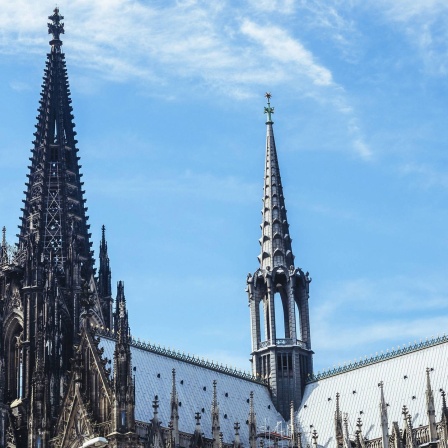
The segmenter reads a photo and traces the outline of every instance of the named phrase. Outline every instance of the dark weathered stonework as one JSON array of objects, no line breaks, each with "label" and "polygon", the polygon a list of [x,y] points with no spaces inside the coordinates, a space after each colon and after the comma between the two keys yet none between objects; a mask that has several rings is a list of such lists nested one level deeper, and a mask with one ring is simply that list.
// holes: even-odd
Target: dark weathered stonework
[{"label": "dark weathered stonework", "polygon": [[74,344],[78,343],[83,313],[83,296],[89,296],[92,322],[111,327],[111,302],[108,272],[107,247],[103,236],[100,267],[101,283],[97,284],[94,274],[89,228],[82,181],[66,66],[60,36],[65,30],[57,7],[50,18],[49,31],[52,35],[51,49],[47,57],[28,178],[17,246],[8,246],[4,232],[1,250],[0,281],[1,305],[0,324],[2,349],[0,389],[0,402],[5,403],[0,411],[1,425],[10,427],[18,447],[48,446],[61,409],[62,398],[66,395],[69,379],[70,360],[74,355]]}]

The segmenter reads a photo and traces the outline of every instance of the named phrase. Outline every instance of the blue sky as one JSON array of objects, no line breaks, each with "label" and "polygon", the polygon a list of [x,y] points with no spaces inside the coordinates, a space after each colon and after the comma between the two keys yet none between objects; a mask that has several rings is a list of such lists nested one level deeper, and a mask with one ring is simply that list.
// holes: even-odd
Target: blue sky
[{"label": "blue sky", "polygon": [[[106,224],[114,286],[117,280],[124,280],[133,336],[248,370],[250,347],[249,312],[245,290],[246,273],[256,271],[259,246],[265,139],[264,92],[271,91],[275,131],[296,264],[311,273],[310,305],[312,338],[316,371],[447,331],[448,325],[448,158],[447,154],[448,34],[448,6],[445,0],[355,0],[299,1],[290,0],[200,1],[73,0],[59,5],[65,21],[64,41],[94,246],[97,255],[101,224]],[[7,225],[9,241],[14,243],[28,163],[48,42],[46,23],[55,3],[0,0],[0,225]]]}]

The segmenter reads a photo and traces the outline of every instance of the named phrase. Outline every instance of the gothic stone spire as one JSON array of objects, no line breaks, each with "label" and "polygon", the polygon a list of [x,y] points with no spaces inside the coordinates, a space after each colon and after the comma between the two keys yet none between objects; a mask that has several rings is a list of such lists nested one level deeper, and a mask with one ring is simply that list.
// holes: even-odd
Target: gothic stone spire
[{"label": "gothic stone spire", "polygon": [[[21,437],[33,445],[39,433],[42,440],[42,448],[46,448],[56,418],[60,409],[61,399],[65,394],[73,348],[78,338],[80,327],[82,285],[86,284],[95,289],[93,278],[93,262],[81,175],[65,58],[60,37],[64,32],[63,18],[57,7],[49,18],[48,30],[52,36],[44,74],[25,196],[22,212],[17,253],[9,260],[6,241],[2,245],[2,263],[0,267],[0,289],[5,292],[9,304],[6,319],[16,317],[8,335],[3,334],[7,353],[17,347],[17,361],[6,359],[5,376],[7,395],[6,400],[18,404],[14,412],[27,415],[28,421]],[[103,324],[101,308],[95,307],[96,323]],[[42,329],[38,329],[39,322],[43,319],[45,324]]]},{"label": "gothic stone spire", "polygon": [[262,268],[281,266],[288,268],[294,264],[294,257],[292,253],[291,240],[289,233],[289,227],[286,214],[286,210],[274,136],[272,116],[274,109],[270,104],[271,93],[267,93],[266,97],[268,101],[267,106],[264,110],[267,115],[266,156],[265,165],[264,192],[261,229],[262,227],[261,246],[261,252],[259,259]]},{"label": "gothic stone spire", "polygon": [[75,128],[73,119],[69,85],[65,60],[65,56],[61,50],[62,43],[59,38],[64,31],[62,18],[57,7],[50,18],[49,32],[53,34],[52,47],[47,59],[44,75],[31,161],[30,170],[20,227],[20,246],[23,247],[30,239],[38,245],[39,256],[47,259],[51,258],[62,272],[65,268],[68,257],[79,257],[85,271],[91,271],[93,264],[89,228],[87,221],[83,187],[81,177]]}]

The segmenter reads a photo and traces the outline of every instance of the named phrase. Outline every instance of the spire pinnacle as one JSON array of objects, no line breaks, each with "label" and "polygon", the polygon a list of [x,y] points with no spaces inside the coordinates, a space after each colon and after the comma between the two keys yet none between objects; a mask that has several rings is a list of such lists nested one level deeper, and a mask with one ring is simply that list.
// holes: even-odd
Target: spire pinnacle
[{"label": "spire pinnacle", "polygon": [[201,415],[199,412],[196,412],[195,415],[196,425],[196,429],[200,429],[200,425]]},{"label": "spire pinnacle", "polygon": [[219,437],[220,432],[219,409],[217,395],[217,382],[215,379],[213,382],[213,388],[212,411],[212,422],[213,448],[220,448]]},{"label": "spire pinnacle", "polygon": [[380,414],[382,434],[382,438],[383,448],[389,448],[388,421],[387,404],[384,397],[384,390],[383,388],[384,384],[382,380],[378,385],[380,389],[380,404],[379,406],[380,410]]},{"label": "spire pinnacle", "polygon": [[172,386],[170,404],[171,412],[170,416],[173,430],[173,434],[174,444],[177,447],[179,444],[179,414],[178,410],[179,404],[178,396],[176,388],[176,371],[173,367],[172,372]]},{"label": "spire pinnacle", "polygon": [[159,401],[157,396],[155,396],[155,397],[152,404],[153,410],[153,421],[156,422],[158,421],[158,415]]},{"label": "spire pinnacle", "polygon": [[105,232],[106,228],[104,224],[103,224],[101,229],[102,231],[102,243],[104,247],[106,245]]},{"label": "spire pinnacle", "polygon": [[270,104],[270,100],[271,96],[272,96],[270,92],[266,92],[265,96],[267,100],[267,107],[264,108],[264,113],[268,115],[268,119],[266,123],[266,124],[270,123],[273,124],[272,117],[271,115],[274,113],[274,109]]},{"label": "spire pinnacle", "polygon": [[53,35],[53,40],[49,43],[53,46],[61,47],[63,41],[60,41],[60,34],[64,34],[64,23],[60,22],[65,18],[59,14],[59,8],[55,7],[52,15],[47,18],[53,22],[48,24],[48,33]]},{"label": "spire pinnacle", "polygon": [[340,394],[336,392],[336,400],[335,421],[335,438],[336,436],[337,447],[338,447],[342,448],[344,444],[343,427],[342,419],[342,415],[340,411]]},{"label": "spire pinnacle", "polygon": [[430,442],[434,441],[437,437],[436,424],[435,410],[434,397],[433,392],[431,386],[430,375],[431,369],[426,367],[427,386],[426,391],[426,402],[429,430]]},{"label": "spire pinnacle", "polygon": [[215,379],[213,382],[213,400],[212,404],[214,412],[215,411],[217,411],[218,404],[217,395],[217,382]]},{"label": "spire pinnacle", "polygon": [[250,393],[250,397],[249,401],[250,405],[249,416],[249,448],[256,448],[257,442],[257,429],[255,412],[254,407],[254,394],[252,390]]},{"label": "spire pinnacle", "polygon": [[176,400],[177,396],[176,385],[176,371],[174,367],[172,370],[172,387],[171,398],[172,400]]}]

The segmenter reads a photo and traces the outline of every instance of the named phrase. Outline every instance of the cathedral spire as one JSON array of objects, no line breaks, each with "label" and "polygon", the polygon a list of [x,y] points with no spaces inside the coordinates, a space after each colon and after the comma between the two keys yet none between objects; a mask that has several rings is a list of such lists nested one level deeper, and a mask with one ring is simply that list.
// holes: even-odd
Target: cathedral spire
[{"label": "cathedral spire", "polygon": [[266,157],[265,164],[264,191],[262,217],[261,253],[259,257],[259,261],[262,268],[273,268],[277,266],[283,266],[288,268],[294,264],[294,257],[292,253],[291,241],[286,213],[285,203],[274,136],[272,116],[274,109],[270,103],[271,94],[266,92],[267,105],[264,109],[265,114],[267,114]]},{"label": "cathedral spire", "polygon": [[73,117],[65,57],[61,49],[62,43],[60,36],[64,31],[63,17],[59,13],[59,9],[55,8],[53,15],[49,16],[48,29],[54,38],[50,42],[51,50],[48,54],[44,74],[41,96],[31,160],[30,170],[20,227],[19,248],[23,250],[30,240],[38,244],[39,258],[48,259],[52,258],[62,274],[65,270],[70,251],[74,249],[87,278],[92,271],[93,267],[89,228],[87,221],[83,187],[81,177],[75,128]]},{"label": "cathedral spire", "polygon": [[267,116],[267,131],[265,153],[264,190],[261,227],[262,235],[260,240],[261,252],[258,257],[259,267],[255,273],[247,275],[247,288],[251,317],[252,347],[252,363],[254,375],[268,382],[271,389],[275,406],[285,419],[289,418],[290,404],[292,400],[296,411],[299,407],[306,381],[312,372],[312,356],[308,299],[310,278],[308,273],[294,266],[294,258],[292,250],[280,172],[274,136],[272,115],[275,111],[270,102],[271,94],[267,92],[266,97],[268,101],[264,111]]}]

